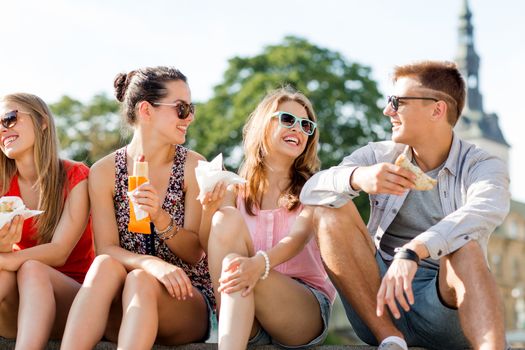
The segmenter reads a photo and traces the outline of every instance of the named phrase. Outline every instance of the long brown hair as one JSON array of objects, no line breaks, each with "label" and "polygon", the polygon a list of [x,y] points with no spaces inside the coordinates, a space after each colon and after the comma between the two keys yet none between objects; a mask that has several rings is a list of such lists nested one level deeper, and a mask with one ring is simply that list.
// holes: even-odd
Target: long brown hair
[{"label": "long brown hair", "polygon": [[[62,214],[65,200],[64,193],[67,183],[67,177],[63,162],[59,158],[58,152],[59,148],[58,139],[52,114],[44,101],[37,96],[26,93],[16,93],[7,95],[2,98],[2,102],[16,104],[28,112],[31,118],[35,135],[34,152],[34,163],[38,177],[34,187],[38,190],[39,196],[38,209],[44,211],[41,215],[37,216],[34,222],[37,232],[35,238],[39,244],[50,242]],[[8,158],[4,153],[0,151],[0,190],[2,195],[8,191],[13,177],[16,173],[16,167],[15,160]]]},{"label": "long brown hair", "polygon": [[[250,215],[254,215],[254,208],[259,207],[263,196],[268,186],[265,161],[265,157],[268,152],[269,127],[272,113],[276,112],[280,103],[288,101],[295,101],[304,107],[310,120],[316,122],[317,118],[311,103],[306,96],[290,87],[284,87],[268,93],[251,114],[243,130],[244,159],[239,172],[247,181],[244,187],[243,194],[246,210]],[[312,136],[308,137],[306,148],[300,156],[296,158],[290,170],[290,184],[282,193],[279,202],[290,211],[299,206],[299,194],[305,182],[319,169],[320,163],[317,154],[317,148],[319,135],[317,128]]]}]

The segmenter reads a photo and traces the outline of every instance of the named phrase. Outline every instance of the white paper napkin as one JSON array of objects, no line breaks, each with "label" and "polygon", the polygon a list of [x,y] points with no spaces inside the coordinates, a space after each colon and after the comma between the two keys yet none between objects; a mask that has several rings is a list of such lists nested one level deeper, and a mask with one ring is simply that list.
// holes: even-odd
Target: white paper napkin
[{"label": "white paper napkin", "polygon": [[139,204],[136,201],[134,195],[133,197],[134,192],[138,190],[137,188],[132,191],[127,193],[129,199],[133,204],[133,208],[136,219],[139,221],[147,217],[148,215],[148,213],[146,211],[139,208]]},{"label": "white paper napkin", "polygon": [[223,170],[223,164],[222,153],[218,155],[210,162],[199,160],[198,165],[195,169],[196,177],[199,187],[200,193],[197,199],[201,199],[206,193],[212,191],[217,183],[222,181],[226,183],[226,185],[246,183],[246,180],[232,172]]},{"label": "white paper napkin", "polygon": [[10,212],[0,212],[0,228],[2,228],[5,224],[10,222],[16,215],[21,215],[25,219],[27,219],[40,214],[44,211],[35,210],[31,210],[26,208],[21,198],[16,196],[5,196],[0,198],[0,203],[9,203],[14,210]]}]

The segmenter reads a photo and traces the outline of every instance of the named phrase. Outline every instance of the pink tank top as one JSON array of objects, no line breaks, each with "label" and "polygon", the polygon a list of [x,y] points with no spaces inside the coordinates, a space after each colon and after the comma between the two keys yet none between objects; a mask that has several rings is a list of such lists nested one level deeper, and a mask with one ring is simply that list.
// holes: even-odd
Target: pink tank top
[{"label": "pink tank top", "polygon": [[[244,202],[239,195],[237,199],[237,207],[244,218],[250,233],[254,245],[255,251],[262,250],[266,251],[273,247],[283,238],[287,236],[295,221],[303,207],[302,205],[294,211],[289,211],[283,207],[271,210],[254,210],[256,216],[252,216],[247,213]],[[311,239],[299,254],[277,266],[273,269],[283,274],[300,280],[322,292],[333,302],[335,297],[336,292],[334,287],[328,277],[321,260],[320,252],[316,243],[315,239]]]}]

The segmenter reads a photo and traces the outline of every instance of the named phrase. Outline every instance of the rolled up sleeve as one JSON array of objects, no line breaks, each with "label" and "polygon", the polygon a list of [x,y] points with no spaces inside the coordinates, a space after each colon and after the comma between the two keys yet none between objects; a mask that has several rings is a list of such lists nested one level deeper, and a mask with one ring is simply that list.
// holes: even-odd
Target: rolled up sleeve
[{"label": "rolled up sleeve", "polygon": [[510,206],[509,178],[505,163],[497,158],[490,158],[477,164],[471,171],[468,177],[469,186],[467,190],[465,203],[426,231],[417,236],[417,240],[424,243],[433,259],[438,259],[455,251],[472,240],[488,241],[490,234],[502,223],[509,211]]},{"label": "rolled up sleeve", "polygon": [[357,150],[350,155],[344,158],[342,162],[338,165],[326,170],[320,171],[307,181],[302,190],[300,196],[301,202],[306,205],[318,205],[337,208],[343,206],[349,201],[358,196],[360,192],[353,189],[350,184],[350,179],[354,171],[360,166],[366,166],[374,163],[374,152],[370,145],[368,145]]},{"label": "rolled up sleeve", "polygon": [[359,195],[359,192],[353,190],[349,184],[349,180],[356,167],[338,166],[319,172],[306,182],[301,192],[300,197],[301,202],[306,205],[318,205],[338,208],[343,206],[355,197]]}]

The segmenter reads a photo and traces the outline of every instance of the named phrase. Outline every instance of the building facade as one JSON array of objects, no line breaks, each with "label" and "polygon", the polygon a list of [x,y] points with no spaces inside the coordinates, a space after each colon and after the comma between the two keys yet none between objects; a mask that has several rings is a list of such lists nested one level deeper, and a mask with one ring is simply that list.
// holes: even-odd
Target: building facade
[{"label": "building facade", "polygon": [[[463,0],[459,21],[458,50],[456,61],[467,83],[467,99],[464,112],[455,129],[461,138],[473,143],[504,160],[509,167],[509,146],[499,126],[498,114],[485,112],[483,105],[483,97],[479,89],[479,67],[480,59],[475,50],[472,20],[472,14],[467,0]],[[493,234],[489,242],[488,254],[489,258],[489,264],[503,295],[505,308],[506,328],[510,330],[525,329],[525,203],[512,200],[510,212],[504,222]]]}]

